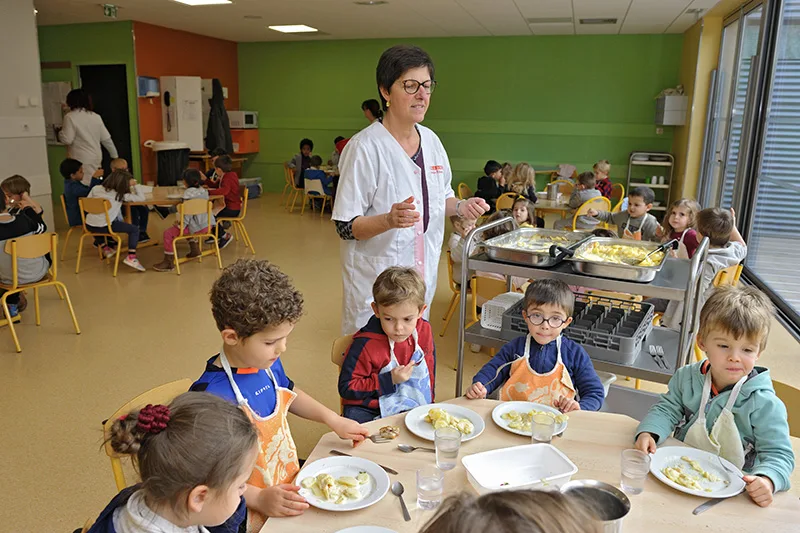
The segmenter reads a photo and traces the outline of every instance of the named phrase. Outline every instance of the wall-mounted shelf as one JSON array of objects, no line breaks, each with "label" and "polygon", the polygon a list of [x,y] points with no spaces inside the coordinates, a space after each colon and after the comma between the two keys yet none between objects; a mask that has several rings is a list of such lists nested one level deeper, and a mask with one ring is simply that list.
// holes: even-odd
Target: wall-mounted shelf
[{"label": "wall-mounted shelf", "polygon": [[[627,192],[636,187],[649,187],[655,194],[655,200],[661,204],[651,210],[657,212],[665,212],[670,204],[671,186],[675,159],[672,154],[661,152],[632,152],[630,156],[627,177]],[[651,183],[652,174],[648,175],[648,168],[669,169],[665,172],[659,169],[660,174],[657,178],[663,178],[664,183]],[[660,214],[656,217],[662,219]]]},{"label": "wall-mounted shelf", "polygon": [[630,165],[645,166],[669,167],[673,166],[673,162],[650,161],[637,161],[631,160]]},{"label": "wall-mounted shelf", "polygon": [[630,185],[632,187],[642,186],[646,186],[652,189],[669,189],[671,185],[664,183],[666,184],[653,184],[645,182],[631,182]]}]

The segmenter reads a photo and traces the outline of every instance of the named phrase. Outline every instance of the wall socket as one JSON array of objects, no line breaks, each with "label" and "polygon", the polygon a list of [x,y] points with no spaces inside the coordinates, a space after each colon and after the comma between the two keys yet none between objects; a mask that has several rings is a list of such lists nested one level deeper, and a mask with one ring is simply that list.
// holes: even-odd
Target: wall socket
[{"label": "wall socket", "polygon": [[656,135],[663,135],[664,131],[664,128],[662,127],[657,127],[655,131]]}]

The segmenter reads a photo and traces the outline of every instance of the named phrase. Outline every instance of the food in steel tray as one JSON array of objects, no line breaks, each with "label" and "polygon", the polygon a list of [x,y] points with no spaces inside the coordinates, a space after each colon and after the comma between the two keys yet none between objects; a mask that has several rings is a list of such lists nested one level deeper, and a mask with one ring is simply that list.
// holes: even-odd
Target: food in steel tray
[{"label": "food in steel tray", "polygon": [[[617,244],[605,244],[598,242],[593,242],[575,254],[575,259],[624,265],[628,265],[644,258],[652,249],[648,250],[647,248],[639,246],[632,246]],[[664,252],[657,252],[648,257],[645,261],[635,266],[648,267],[654,267],[660,264],[664,256]]]},{"label": "food in steel tray", "polygon": [[385,426],[380,428],[379,432],[380,438],[390,439],[394,439],[398,437],[400,433],[400,428],[396,426]]},{"label": "food in steel tray", "polygon": [[500,247],[510,249],[537,252],[546,252],[553,244],[562,245],[568,245],[573,243],[568,237],[559,235],[528,234],[524,234],[513,240],[509,240],[498,245]]}]

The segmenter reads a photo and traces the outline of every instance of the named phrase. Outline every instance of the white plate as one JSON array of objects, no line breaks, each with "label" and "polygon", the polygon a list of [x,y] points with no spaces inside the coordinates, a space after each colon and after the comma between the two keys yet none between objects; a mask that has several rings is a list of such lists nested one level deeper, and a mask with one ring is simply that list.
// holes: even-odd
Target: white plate
[{"label": "white plate", "polygon": [[[714,454],[694,448],[673,446],[659,448],[651,458],[650,471],[655,477],[667,485],[680,491],[688,494],[705,498],[725,498],[737,495],[745,486],[744,480],[730,473],[722,467]],[[712,492],[700,491],[684,487],[670,480],[662,473],[662,469],[669,466],[684,465],[684,472],[693,472],[690,466],[680,458],[684,456],[698,462],[703,469],[719,478],[720,482],[711,482],[701,478],[699,482],[702,487],[711,489]],[[722,457],[722,463],[736,471],[736,468],[729,462]],[[725,485],[725,479],[730,483]]]},{"label": "white plate", "polygon": [[392,529],[386,529],[385,527],[375,526],[357,526],[355,527],[349,527],[346,529],[341,529],[335,533],[398,533]]},{"label": "white plate", "polygon": [[462,443],[478,437],[485,430],[485,422],[477,413],[467,408],[451,404],[441,403],[443,404],[431,404],[418,407],[408,412],[405,417],[405,424],[409,431],[420,438],[430,441],[434,441],[434,429],[432,425],[424,420],[430,409],[435,408],[440,408],[457,418],[467,418],[474,426],[474,431],[468,435],[462,435]]},{"label": "white plate", "polygon": [[326,473],[336,478],[347,476],[355,477],[361,472],[367,472],[370,476],[369,482],[358,487],[362,495],[360,500],[349,500],[341,505],[321,500],[314,495],[311,489],[301,488],[300,493],[307,500],[309,504],[320,509],[339,512],[356,510],[368,507],[378,502],[385,496],[389,489],[390,481],[386,472],[374,462],[359,457],[327,457],[305,465],[296,477],[296,483],[300,484],[306,477],[315,477],[322,473]]},{"label": "white plate", "polygon": [[[533,410],[540,411],[547,411],[556,414],[562,414],[558,409],[538,403],[519,401],[508,401],[500,404],[495,407],[492,412],[492,419],[498,426],[507,431],[520,435],[530,437],[532,433],[521,430],[508,427],[508,421],[502,419],[502,415],[512,411],[516,411],[520,413],[527,413]],[[567,428],[568,422],[565,422],[555,425],[554,432],[554,436],[562,433]]]}]

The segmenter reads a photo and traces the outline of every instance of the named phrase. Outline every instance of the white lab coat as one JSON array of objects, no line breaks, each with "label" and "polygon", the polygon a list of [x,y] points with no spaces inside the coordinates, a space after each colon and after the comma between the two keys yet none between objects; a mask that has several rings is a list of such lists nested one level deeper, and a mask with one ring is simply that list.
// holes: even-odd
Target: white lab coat
[{"label": "white lab coat", "polygon": [[[341,255],[343,288],[342,335],[352,334],[365,325],[371,315],[372,285],[379,274],[390,266],[424,267],[424,279],[426,283],[426,303],[429,307],[436,290],[438,267],[443,241],[446,200],[455,196],[451,186],[452,173],[447,154],[439,138],[428,128],[418,125],[422,146],[429,199],[429,224],[427,232],[421,233],[421,223],[413,228],[393,229],[365,241],[349,240],[341,242]],[[416,208],[422,215],[423,201],[420,170],[381,122],[376,121],[350,139],[339,160],[340,177],[332,219],[340,221],[349,221],[359,216],[369,216],[388,213],[392,205],[414,196]],[[424,265],[416,265],[415,244],[418,237],[424,241]]]},{"label": "white lab coat", "polygon": [[94,173],[102,164],[102,155],[101,144],[106,147],[112,159],[118,157],[118,153],[109,133],[104,124],[99,114],[83,109],[76,109],[66,114],[63,121],[63,127],[59,134],[60,141],[68,146],[68,156],[79,161],[83,164],[84,176],[82,183],[89,185]]}]

